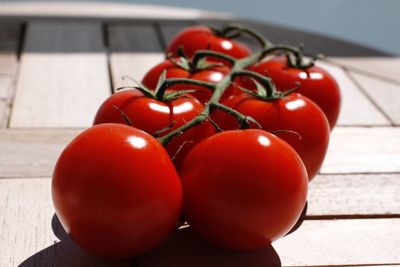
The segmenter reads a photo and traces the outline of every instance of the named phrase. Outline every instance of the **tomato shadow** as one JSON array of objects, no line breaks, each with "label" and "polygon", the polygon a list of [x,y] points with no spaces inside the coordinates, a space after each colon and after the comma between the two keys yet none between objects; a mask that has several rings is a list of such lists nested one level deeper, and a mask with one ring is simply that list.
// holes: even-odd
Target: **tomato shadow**
[{"label": "tomato shadow", "polygon": [[266,266],[277,267],[281,267],[281,261],[278,254],[271,245],[265,248],[256,251],[246,252],[236,252],[219,249],[206,243],[196,236],[189,226],[174,232],[166,242],[156,249],[148,253],[137,258],[137,266],[143,267],[152,266],[175,267],[205,267],[221,266],[240,267],[262,267]]},{"label": "tomato shadow", "polygon": [[[44,266],[73,266],[77,265],[82,266],[125,266],[140,267],[155,266],[170,267],[168,266],[179,267],[227,266],[236,267],[262,267],[266,266],[277,267],[281,267],[281,261],[279,256],[275,250],[271,245],[259,250],[250,252],[237,252],[229,251],[217,248],[206,243],[196,236],[196,235],[189,226],[174,232],[163,244],[156,249],[148,253],[136,258],[123,261],[108,261],[97,257],[88,253],[76,245],[67,234],[61,224],[55,213],[52,218],[51,225],[54,234],[60,241],[32,255],[19,265],[19,267]],[[306,203],[300,218],[288,234],[292,233],[298,229],[302,224],[306,215],[307,207]]]},{"label": "tomato shadow", "polygon": [[55,266],[59,267],[80,266],[96,267],[111,266],[136,266],[134,261],[130,260],[120,261],[109,261],[102,259],[90,254],[75,244],[66,233],[56,215],[54,213],[51,223],[52,229],[55,235],[60,240],[58,243],[55,239],[54,244],[34,254],[22,262],[18,267],[36,267]]}]

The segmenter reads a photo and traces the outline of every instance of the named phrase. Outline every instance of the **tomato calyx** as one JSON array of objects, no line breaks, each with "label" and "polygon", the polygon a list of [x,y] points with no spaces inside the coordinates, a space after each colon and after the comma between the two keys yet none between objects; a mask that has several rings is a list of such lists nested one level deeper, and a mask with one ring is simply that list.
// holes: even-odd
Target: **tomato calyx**
[{"label": "tomato calyx", "polygon": [[175,65],[190,73],[195,73],[202,70],[211,69],[216,67],[220,67],[224,66],[224,64],[219,62],[211,63],[212,62],[207,62],[206,58],[196,58],[190,59],[186,54],[184,51],[183,47],[179,47],[177,51],[178,57],[174,57],[172,53],[168,54],[166,57],[166,59]]},{"label": "tomato calyx", "polygon": [[300,86],[300,84],[296,82],[296,87],[283,92],[278,91],[271,78],[262,75],[252,71],[245,70],[239,71],[233,74],[234,77],[242,76],[246,76],[251,78],[256,87],[257,91],[250,90],[241,86],[237,84],[236,85],[241,91],[245,92],[254,96],[255,97],[264,101],[271,101],[283,98],[297,90]]},{"label": "tomato calyx", "polygon": [[165,103],[170,102],[186,95],[198,91],[193,89],[189,90],[185,90],[173,91],[167,92],[167,89],[176,84],[180,84],[195,85],[207,88],[214,91],[215,84],[196,80],[192,79],[180,78],[174,78],[166,79],[166,70],[160,76],[155,90],[150,89],[141,83],[132,78],[128,76],[123,76],[123,79],[128,79],[134,82],[137,86],[125,86],[117,88],[116,91],[119,91],[125,89],[134,89],[138,90],[146,96],[146,97],[154,99]]}]

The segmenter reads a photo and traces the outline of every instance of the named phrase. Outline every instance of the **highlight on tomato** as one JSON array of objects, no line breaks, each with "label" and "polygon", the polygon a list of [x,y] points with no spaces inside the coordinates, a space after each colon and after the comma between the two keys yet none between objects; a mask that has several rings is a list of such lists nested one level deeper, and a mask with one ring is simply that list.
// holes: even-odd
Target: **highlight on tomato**
[{"label": "highlight on tomato", "polygon": [[306,202],[308,180],[306,170],[298,154],[284,141],[272,134],[257,129],[220,132],[202,141],[191,150],[184,161],[180,173],[184,195],[184,211],[191,226],[202,238],[219,247],[236,250],[254,250],[264,247],[283,236],[293,227],[300,215]]},{"label": "highlight on tomato", "polygon": [[210,50],[223,53],[233,57],[239,59],[249,56],[251,54],[251,50],[244,44],[240,42],[234,40],[225,35],[223,32],[217,31],[206,26],[194,26],[187,28],[174,37],[168,46],[166,52],[175,56],[179,56],[178,50],[182,49],[188,57],[192,57],[199,50]]},{"label": "highlight on tomato", "polygon": [[[328,120],[331,129],[333,129],[336,124],[339,115],[341,100],[340,90],[336,81],[327,71],[320,67],[314,66],[307,68],[299,68],[290,65],[286,57],[276,57],[276,58],[265,60],[255,64],[249,67],[250,70],[266,76],[272,79],[278,90],[283,91],[290,90],[298,84],[300,85],[297,91],[298,92],[315,102],[322,110],[325,114]],[[245,88],[254,87],[249,80],[245,81]]]},{"label": "highlight on tomato", "polygon": [[[174,100],[174,93],[169,94],[168,92],[159,98],[152,95],[145,95],[146,91],[141,91],[137,89],[131,89],[129,90],[123,90],[115,93],[105,100],[98,110],[94,120],[94,125],[105,123],[117,123],[126,124],[123,114],[129,119],[133,127],[140,129],[152,135],[160,132],[157,136],[163,136],[188,122],[200,114],[204,108],[203,104],[193,96],[187,94],[179,95]],[[184,132],[183,134],[174,139],[165,147],[171,158],[174,158],[174,164],[178,170],[184,158],[194,145],[203,139],[215,133],[214,127],[207,121]]]},{"label": "highlight on tomato", "polygon": [[[262,129],[273,133],[285,141],[293,147],[299,155],[304,163],[308,173],[308,177],[310,181],[317,175],[323,163],[328,148],[330,133],[330,128],[327,120],[321,109],[312,101],[298,93],[293,93],[273,99],[264,98],[251,93],[242,92],[242,95],[235,95],[231,96],[221,103],[238,111],[244,115],[250,116],[259,123]],[[216,121],[223,129],[228,130],[236,129],[239,127],[236,120],[225,113],[220,112],[216,113]]]},{"label": "highlight on tomato", "polygon": [[180,213],[182,204],[182,189],[178,175],[166,151],[156,139],[141,130],[121,124],[102,124],[87,129],[70,142],[60,156],[55,167],[52,182],[52,197],[57,216],[69,236],[82,248],[98,256],[115,259],[132,257],[141,254],[157,247],[174,229]]}]

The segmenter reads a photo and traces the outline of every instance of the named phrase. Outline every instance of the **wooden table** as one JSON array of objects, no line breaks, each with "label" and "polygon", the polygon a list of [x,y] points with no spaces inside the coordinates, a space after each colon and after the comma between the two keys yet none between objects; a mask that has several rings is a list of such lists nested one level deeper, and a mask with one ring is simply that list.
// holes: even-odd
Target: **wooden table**
[{"label": "wooden table", "polygon": [[[197,24],[200,19],[209,19],[216,16],[200,12],[186,16],[176,12],[163,17],[163,13],[152,15],[149,10],[141,12],[135,7],[136,15],[110,16],[96,14],[88,19],[85,14],[72,18],[62,19],[51,13],[28,14],[1,10],[0,35],[0,266],[239,266],[389,266],[400,265],[400,94],[400,60],[377,51],[322,37],[269,25],[252,23],[257,29],[268,34],[275,42],[290,41],[296,44],[302,40],[311,52],[324,52],[329,56],[319,63],[334,75],[342,89],[343,104],[338,126],[333,130],[329,151],[320,174],[310,185],[307,216],[298,230],[262,251],[248,254],[235,254],[214,250],[205,246],[186,232],[174,237],[157,251],[137,259],[115,263],[107,262],[89,255],[74,245],[66,236],[54,214],[50,193],[50,181],[55,161],[65,145],[83,129],[89,127],[100,103],[112,93],[112,89],[125,84],[120,77],[129,75],[139,80],[149,68],[163,59],[162,51],[172,36],[185,26]],[[186,246],[175,245],[185,241]]]}]

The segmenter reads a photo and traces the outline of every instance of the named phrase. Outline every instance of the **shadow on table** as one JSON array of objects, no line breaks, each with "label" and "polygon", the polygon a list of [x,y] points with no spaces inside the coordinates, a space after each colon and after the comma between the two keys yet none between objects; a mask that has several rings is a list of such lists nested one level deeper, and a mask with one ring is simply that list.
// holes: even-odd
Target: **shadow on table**
[{"label": "shadow on table", "polygon": [[[52,228],[55,235],[60,241],[33,255],[20,264],[19,267],[44,266],[125,266],[145,267],[147,266],[184,267],[196,267],[221,266],[240,267],[244,266],[249,267],[261,267],[265,266],[280,267],[281,263],[279,256],[272,246],[267,247],[254,252],[232,252],[216,248],[205,243],[194,234],[190,227],[182,229],[173,233],[169,239],[156,249],[146,254],[136,258],[124,261],[107,261],[89,254],[75,244],[66,233],[56,215],[52,217]],[[307,211],[307,202],[301,216],[297,223],[288,234],[297,230],[303,222]]]}]

